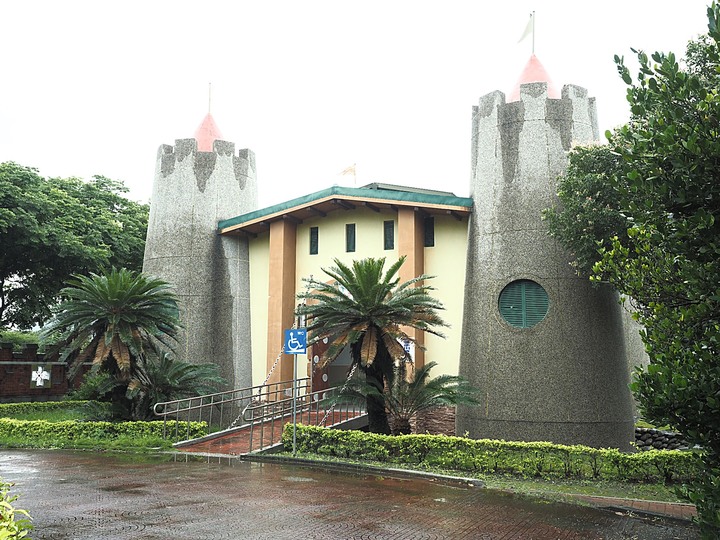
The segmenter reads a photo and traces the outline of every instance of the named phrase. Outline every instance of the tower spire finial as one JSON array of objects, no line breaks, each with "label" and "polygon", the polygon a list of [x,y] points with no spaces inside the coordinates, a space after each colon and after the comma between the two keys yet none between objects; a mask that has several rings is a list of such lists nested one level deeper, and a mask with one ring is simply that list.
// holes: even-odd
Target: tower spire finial
[{"label": "tower spire finial", "polygon": [[210,81],[208,84],[208,114],[212,113],[211,112],[211,104],[212,90],[212,86],[211,88],[212,83]]}]

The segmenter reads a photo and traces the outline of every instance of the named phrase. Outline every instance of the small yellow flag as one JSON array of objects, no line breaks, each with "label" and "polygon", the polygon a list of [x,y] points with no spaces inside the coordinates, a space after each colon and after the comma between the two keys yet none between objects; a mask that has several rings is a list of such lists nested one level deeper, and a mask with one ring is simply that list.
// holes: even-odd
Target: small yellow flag
[{"label": "small yellow flag", "polygon": [[355,176],[356,172],[356,164],[352,164],[352,165],[348,167],[339,173],[341,175],[351,175]]}]

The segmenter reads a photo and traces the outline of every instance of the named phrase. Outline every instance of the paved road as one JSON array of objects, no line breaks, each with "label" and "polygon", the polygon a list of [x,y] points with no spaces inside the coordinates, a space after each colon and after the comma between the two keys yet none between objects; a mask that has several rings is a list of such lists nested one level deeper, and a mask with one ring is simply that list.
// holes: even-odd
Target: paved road
[{"label": "paved road", "polygon": [[135,540],[228,539],[504,539],[647,539],[660,540],[698,538],[695,529],[689,524],[644,520],[601,510],[560,504],[539,503],[478,488],[450,486],[425,480],[405,480],[308,469],[285,465],[253,463],[225,458],[208,458],[198,461],[191,456],[165,456],[142,461],[137,457],[61,451],[1,451],[0,456],[0,477],[16,483],[13,493],[20,494],[19,506],[30,511],[36,524],[33,540],[131,539]]}]

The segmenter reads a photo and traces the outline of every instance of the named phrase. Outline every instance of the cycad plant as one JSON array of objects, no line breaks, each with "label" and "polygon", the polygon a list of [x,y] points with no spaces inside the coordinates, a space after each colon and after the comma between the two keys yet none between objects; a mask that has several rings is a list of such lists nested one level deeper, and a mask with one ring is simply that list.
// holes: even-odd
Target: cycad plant
[{"label": "cycad plant", "polygon": [[219,375],[219,366],[215,364],[192,364],[175,359],[168,352],[164,352],[158,357],[150,356],[141,358],[135,374],[128,384],[127,395],[132,401],[132,417],[138,420],[145,420],[154,418],[153,407],[157,403],[213,393],[226,381]]},{"label": "cycad plant", "polygon": [[[411,418],[420,412],[443,406],[470,405],[478,405],[478,390],[470,385],[468,381],[459,376],[443,375],[430,379],[430,372],[437,364],[431,361],[419,368],[415,369],[410,378],[407,377],[408,363],[402,362],[393,369],[393,375],[383,396],[386,408],[390,415],[392,435],[411,434]],[[351,379],[340,394],[331,400],[337,403],[365,400],[369,396],[378,396],[378,389],[373,385],[357,379]]]},{"label": "cycad plant", "polygon": [[60,305],[57,313],[44,330],[44,334],[54,334],[60,338],[48,354],[70,364],[69,377],[74,379],[84,362],[92,362],[95,370],[106,370],[119,384],[114,388],[112,401],[129,409],[129,401],[125,393],[132,378],[138,376],[140,363],[149,355],[159,358],[163,349],[172,349],[178,329],[178,311],[177,300],[168,283],[147,275],[122,269],[113,269],[105,275],[75,276],[61,292],[65,299]]},{"label": "cycad plant", "polygon": [[335,258],[333,268],[323,270],[333,281],[326,283],[312,278],[306,280],[308,292],[298,295],[306,302],[298,308],[298,315],[306,316],[310,342],[330,338],[329,346],[319,364],[321,368],[334,361],[346,347],[350,347],[352,362],[365,373],[367,382],[378,391],[367,396],[368,419],[370,432],[390,433],[383,392],[386,380],[391,379],[394,362],[405,360],[406,354],[402,342],[415,342],[403,329],[412,328],[442,336],[436,327],[447,326],[437,313],[444,307],[429,294],[433,288],[423,283],[431,277],[422,275],[401,284],[397,274],[406,257],[402,257],[384,272],[385,259],[370,258],[354,261],[350,267]]}]

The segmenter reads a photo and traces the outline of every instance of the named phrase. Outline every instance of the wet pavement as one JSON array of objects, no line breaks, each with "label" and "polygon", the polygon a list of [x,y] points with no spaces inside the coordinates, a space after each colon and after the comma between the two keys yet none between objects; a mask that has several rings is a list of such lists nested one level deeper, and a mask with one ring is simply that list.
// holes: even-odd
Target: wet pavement
[{"label": "wet pavement", "polygon": [[538,539],[648,539],[659,540],[699,538],[694,526],[686,522],[645,519],[607,510],[536,501],[474,487],[444,484],[436,481],[369,476],[217,457],[200,458],[179,454],[154,457],[99,454],[85,452],[0,450],[0,477],[16,484],[12,492],[21,496],[16,505],[29,511],[34,519],[33,540],[131,539],[135,540],[228,539]]}]

